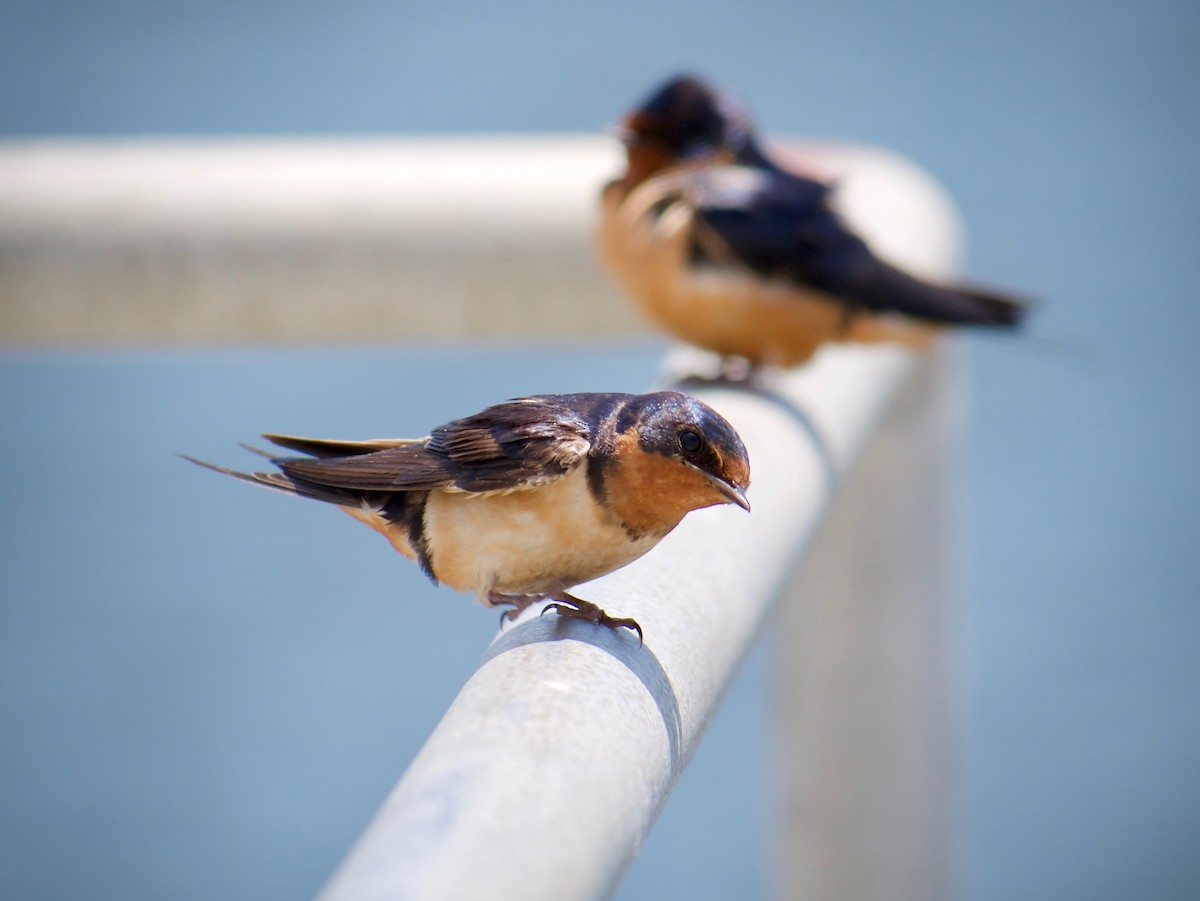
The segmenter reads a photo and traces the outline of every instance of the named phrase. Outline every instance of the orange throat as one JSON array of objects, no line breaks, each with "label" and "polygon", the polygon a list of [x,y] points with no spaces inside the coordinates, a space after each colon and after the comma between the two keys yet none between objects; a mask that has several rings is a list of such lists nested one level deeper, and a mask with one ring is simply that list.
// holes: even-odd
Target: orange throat
[{"label": "orange throat", "polygon": [[612,511],[631,532],[664,535],[671,531],[690,511],[729,502],[703,473],[681,461],[660,454],[647,452],[639,448],[636,435],[627,433],[617,438],[615,464],[606,484],[606,495]]}]

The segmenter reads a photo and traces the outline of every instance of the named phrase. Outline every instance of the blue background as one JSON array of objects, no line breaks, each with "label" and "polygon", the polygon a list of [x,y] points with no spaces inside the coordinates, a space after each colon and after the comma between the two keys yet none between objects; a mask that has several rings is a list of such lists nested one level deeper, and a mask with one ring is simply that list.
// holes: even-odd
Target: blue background
[{"label": "blue background", "polygon": [[[1042,297],[1033,339],[974,343],[967,519],[970,595],[961,641],[968,688],[963,831],[970,899],[1200,898],[1200,628],[1200,480],[1196,477],[1200,235],[1200,6],[1190,2],[806,3],[415,4],[371,2],[8,2],[0,7],[0,133],[10,135],[251,134],[596,131],[669,72],[699,70],[749,100],[766,131],[842,138],[892,147],[930,170],[958,201],[968,228],[970,274]],[[267,428],[335,434],[411,434],[500,397],[529,391],[640,388],[650,380],[657,345],[578,348],[60,353],[6,352],[0,362],[0,430],[7,464],[0,479],[0,896],[19,898],[287,898],[310,895],[324,879],[479,657],[495,623],[466,599],[435,591],[354,524],[185,469],[170,455],[181,450],[229,461],[231,443]],[[768,683],[762,653],[755,654],[622,890],[621,898],[766,896]],[[390,410],[362,397],[361,384],[395,386]]]}]

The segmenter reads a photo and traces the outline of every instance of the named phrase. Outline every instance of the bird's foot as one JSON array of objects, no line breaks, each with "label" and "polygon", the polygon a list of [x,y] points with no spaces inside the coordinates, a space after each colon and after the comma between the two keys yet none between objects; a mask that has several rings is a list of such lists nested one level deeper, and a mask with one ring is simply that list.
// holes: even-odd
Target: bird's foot
[{"label": "bird's foot", "polygon": [[737,383],[752,383],[759,377],[760,367],[752,360],[736,355],[722,357],[718,371],[718,379],[726,382]]},{"label": "bird's foot", "polygon": [[734,355],[721,357],[717,363],[716,368],[706,372],[693,372],[680,380],[680,384],[691,383],[706,386],[718,387],[725,385],[740,387],[759,388],[768,380],[768,375],[772,367],[754,362],[744,357]]},{"label": "bird's foot", "polygon": [[511,605],[511,609],[503,611],[500,618],[500,624],[503,629],[504,624],[515,620],[533,603],[545,599],[545,595],[509,595],[489,592],[484,601],[489,606]]},{"label": "bird's foot", "polygon": [[612,617],[597,605],[563,592],[554,596],[552,602],[543,609],[542,614],[551,609],[555,610],[560,616],[580,619],[610,628],[614,630],[625,628],[637,634],[640,646],[643,642],[643,635],[641,627],[635,620],[630,618]]}]

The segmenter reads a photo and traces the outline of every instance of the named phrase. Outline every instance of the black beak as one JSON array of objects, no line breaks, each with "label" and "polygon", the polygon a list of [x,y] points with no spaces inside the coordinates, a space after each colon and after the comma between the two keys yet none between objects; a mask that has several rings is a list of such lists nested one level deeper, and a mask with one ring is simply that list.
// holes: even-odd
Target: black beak
[{"label": "black beak", "polygon": [[735,504],[750,513],[751,508],[744,490],[716,476],[706,473],[713,487],[730,503]]}]

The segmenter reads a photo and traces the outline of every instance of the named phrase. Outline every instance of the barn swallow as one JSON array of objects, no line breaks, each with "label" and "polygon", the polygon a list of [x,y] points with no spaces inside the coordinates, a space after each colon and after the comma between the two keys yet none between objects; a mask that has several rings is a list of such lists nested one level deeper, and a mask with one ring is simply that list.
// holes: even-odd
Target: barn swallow
[{"label": "barn swallow", "polygon": [[754,364],[792,366],[805,362],[826,341],[893,341],[922,347],[942,328],[952,325],[1016,327],[1025,315],[1026,305],[1013,298],[960,285],[942,285],[922,280],[879,258],[838,216],[831,203],[836,186],[777,164],[760,146],[745,108],[692,76],[672,78],[623,119],[618,132],[626,147],[626,172],[603,188],[599,240],[601,257],[621,285],[656,323],[691,343]]},{"label": "barn swallow", "polygon": [[596,605],[568,594],[568,588],[614,571],[647,553],[692,510],[727,503],[748,509],[749,461],[740,437],[725,419],[701,401],[679,392],[665,391],[641,395],[602,393],[533,396],[511,400],[438,427],[427,438],[342,441],[264,434],[271,443],[305,455],[280,457],[261,451],[279,471],[243,473],[185,456],[191,462],[255,484],[335,505],[382,535],[403,555],[417,562],[429,579],[475,595],[485,606],[512,605],[503,618],[512,619],[533,602],[549,600],[557,614],[643,634],[635,620],[610,616]]}]

